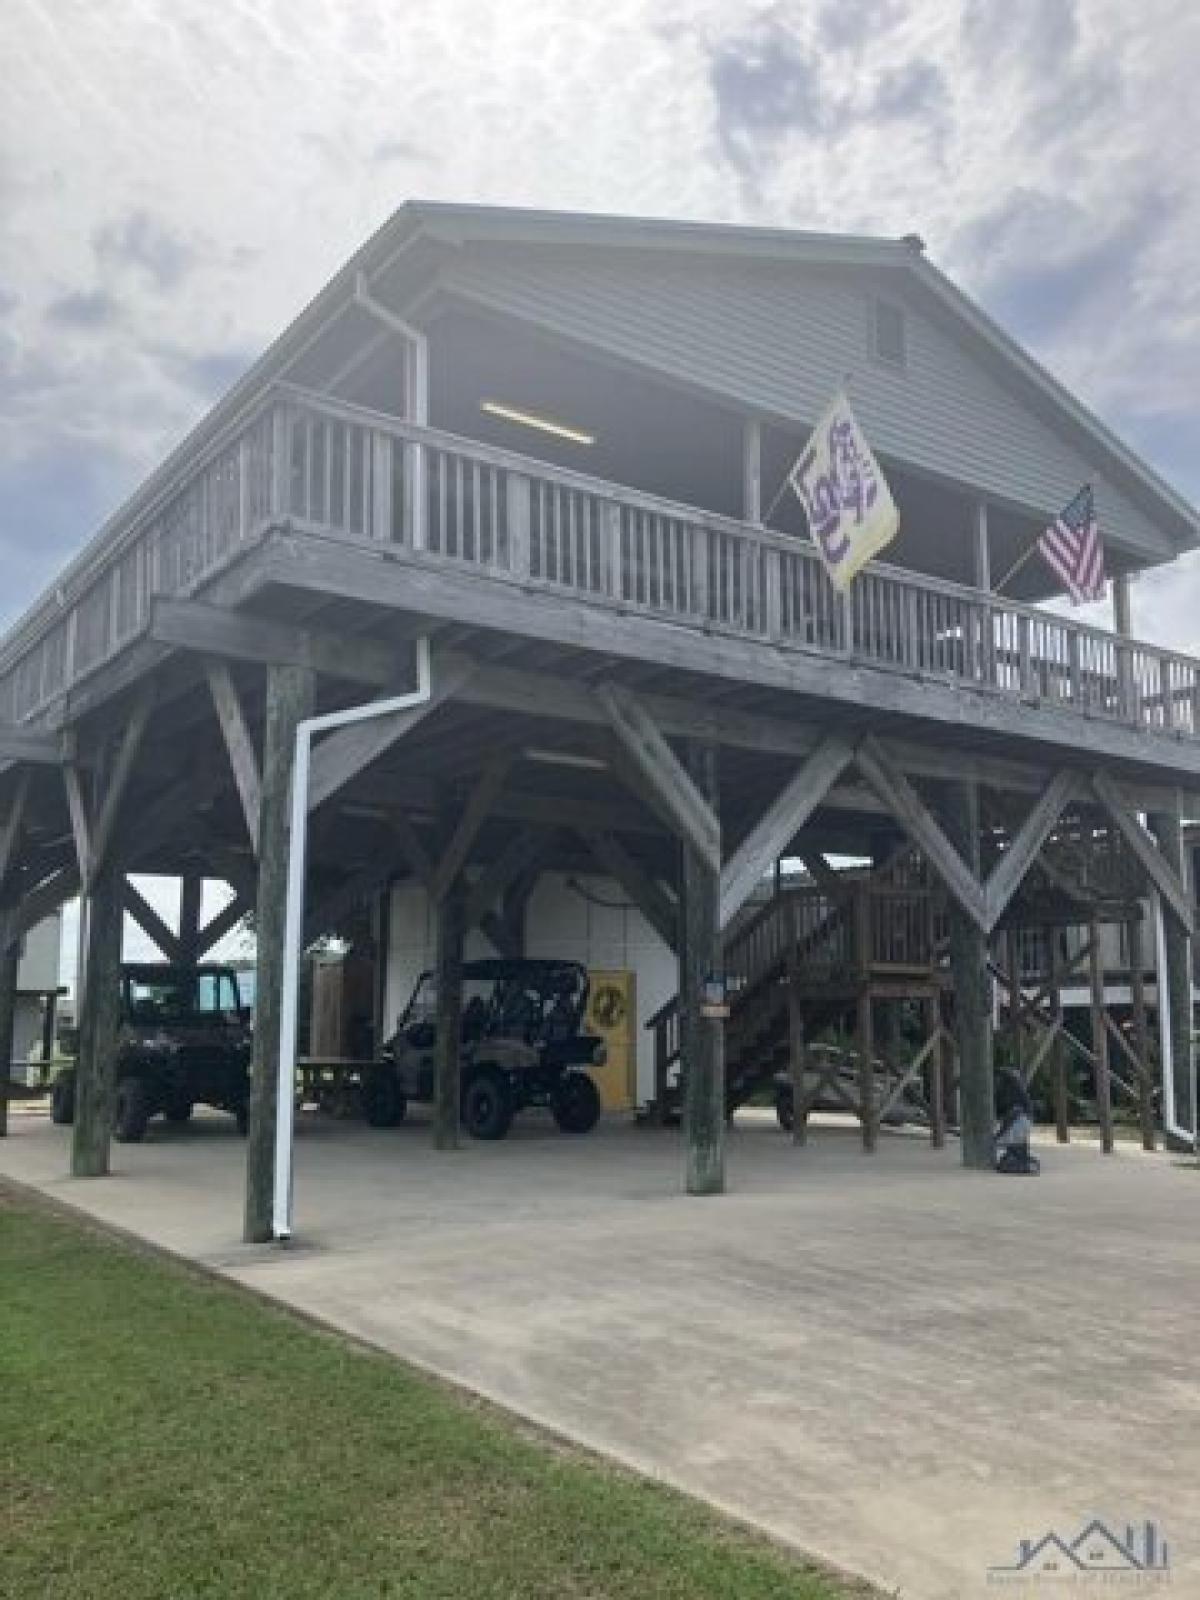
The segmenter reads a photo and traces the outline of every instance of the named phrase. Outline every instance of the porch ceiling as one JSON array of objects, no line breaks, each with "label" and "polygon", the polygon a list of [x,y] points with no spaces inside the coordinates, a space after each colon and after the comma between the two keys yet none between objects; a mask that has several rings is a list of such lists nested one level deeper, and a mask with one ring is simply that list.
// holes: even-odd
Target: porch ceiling
[{"label": "porch ceiling", "polygon": [[[734,517],[742,516],[742,413],[694,390],[567,343],[529,325],[444,302],[430,326],[430,422],[453,433],[531,455],[550,463]],[[885,458],[883,464],[901,513],[900,534],[886,556],[891,564],[964,584],[974,583],[974,496],[964,488],[928,478]],[[808,541],[803,512],[791,491],[778,493],[807,436],[766,424],[763,430],[762,501],[770,526]],[[383,339],[346,386],[347,397],[373,408],[398,413],[403,390],[398,343]],[[998,580],[1032,544],[1042,528],[1014,509],[989,505],[989,537],[993,578]],[[480,403],[489,398],[595,435],[591,446],[577,443],[481,412]],[[1032,560],[1005,588],[1014,599],[1039,600],[1058,592],[1043,564]],[[344,363],[348,346],[341,345],[331,372]]]}]

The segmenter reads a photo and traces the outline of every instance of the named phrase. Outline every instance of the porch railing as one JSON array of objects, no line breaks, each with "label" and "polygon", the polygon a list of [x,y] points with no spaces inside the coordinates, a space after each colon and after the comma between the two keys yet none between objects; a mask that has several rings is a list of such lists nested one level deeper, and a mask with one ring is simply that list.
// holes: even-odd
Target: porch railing
[{"label": "porch railing", "polygon": [[1191,738],[1200,736],[1200,661],[1115,635],[1052,613],[877,563],[858,577],[847,601],[834,594],[814,547],[795,539],[491,447],[279,385],[69,574],[0,647],[0,720],[21,721],[35,714],[133,639],[145,627],[154,596],[192,593],[271,526],[286,521],[299,533],[406,549],[414,557],[575,599],[989,692]]}]

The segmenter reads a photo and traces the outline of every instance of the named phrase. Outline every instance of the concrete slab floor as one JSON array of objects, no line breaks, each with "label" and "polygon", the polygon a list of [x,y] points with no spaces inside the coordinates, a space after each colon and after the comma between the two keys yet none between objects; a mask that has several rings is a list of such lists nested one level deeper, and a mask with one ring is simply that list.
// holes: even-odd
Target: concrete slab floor
[{"label": "concrete slab floor", "polygon": [[[305,1115],[297,1142],[297,1239],[288,1249],[239,1245],[243,1146],[226,1118],[199,1117],[185,1130],[156,1126],[144,1146],[114,1146],[114,1177],[81,1182],[66,1178],[67,1134],[36,1114],[14,1112],[0,1171],[392,1350],[568,1436],[724,1507],[799,1546],[912,1598],[952,1600],[996,1591],[998,1567],[1050,1530],[1071,1538],[1094,1516],[1120,1532],[1153,1520],[1169,1545],[1174,1593],[1200,1596],[1200,1384],[1197,1373],[1200,1172],[1178,1158],[1046,1147],[1040,1180],[963,1173],[953,1146],[940,1156],[912,1136],[885,1136],[876,1158],[863,1157],[850,1130],[824,1128],[797,1151],[767,1118],[744,1113],[730,1138],[730,1194],[700,1201],[681,1195],[679,1134],[614,1124],[579,1142],[526,1118],[507,1142],[436,1155],[420,1122],[387,1132]],[[1053,1584],[1005,1584],[1038,1595]]]}]

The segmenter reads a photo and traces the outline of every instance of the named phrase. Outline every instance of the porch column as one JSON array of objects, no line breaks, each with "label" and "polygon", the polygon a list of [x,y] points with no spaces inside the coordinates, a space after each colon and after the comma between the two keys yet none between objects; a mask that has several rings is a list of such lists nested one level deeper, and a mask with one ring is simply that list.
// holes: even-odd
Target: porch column
[{"label": "porch column", "polygon": [[462,888],[457,884],[451,886],[437,904],[436,982],[437,986],[434,1110],[434,1144],[438,1150],[453,1150],[459,1145],[461,1083],[460,1049],[464,940],[464,909]]},{"label": "porch column", "polygon": [[975,587],[986,592],[991,592],[992,585],[987,502],[981,500],[975,505],[973,535],[973,577]]},{"label": "porch column", "polygon": [[[20,953],[20,941],[14,925],[15,907],[10,905],[0,906],[0,1080],[6,1086],[12,1076],[12,1062]],[[5,1087],[0,1092],[0,1137],[6,1136],[8,1131],[8,1093]]]},{"label": "porch column", "polygon": [[315,673],[308,667],[272,664],[267,667],[265,730],[259,808],[259,844],[256,919],[256,1006],[251,1068],[243,1238],[248,1242],[266,1242],[272,1238],[272,1210],[277,1109],[277,1077],[282,1011],[282,981],[289,840],[289,809],[297,725],[312,713],[315,697]]},{"label": "porch column", "polygon": [[71,1170],[74,1177],[106,1176],[110,1168],[110,1139],[115,1097],[115,1061],[120,1020],[120,973],[125,879],[111,854],[91,882],[87,899],[86,988],[79,1018]]},{"label": "porch column", "polygon": [[[950,898],[949,907],[950,963],[955,1002],[955,1025],[959,1062],[959,1088],[962,1162],[965,1167],[991,1170],[994,1164],[994,1120],[995,1108],[988,942],[980,927]],[[976,782],[946,782],[943,792],[943,821],[947,835],[977,879],[980,873],[979,796]]]},{"label": "porch column", "polygon": [[1132,638],[1131,593],[1131,582],[1129,573],[1123,573],[1115,576],[1112,581],[1112,592],[1115,633],[1124,638]]},{"label": "porch column", "polygon": [[757,418],[747,417],[743,424],[743,478],[742,513],[745,521],[757,524],[762,523],[761,438],[761,423]]},{"label": "porch column", "polygon": [[[686,1150],[686,1192],[698,1195],[724,1192],[725,1092],[724,1022],[700,1015],[700,998],[705,978],[723,973],[723,940],[720,928],[720,873],[685,839],[683,845],[682,945],[680,959],[681,981],[681,1035],[683,1074],[683,1128]],[[715,813],[718,809],[716,747],[696,744],[690,748],[688,765],[693,782]]]},{"label": "porch column", "polygon": [[[1174,1121],[1182,1128],[1193,1129],[1192,1077],[1192,939],[1174,914],[1164,905],[1163,915],[1168,1014],[1163,1016],[1161,973],[1159,979],[1159,1027],[1164,1031],[1169,1028],[1174,1082]],[[1183,835],[1181,800],[1172,809],[1151,814],[1147,820],[1164,858],[1192,896],[1192,887]]]}]

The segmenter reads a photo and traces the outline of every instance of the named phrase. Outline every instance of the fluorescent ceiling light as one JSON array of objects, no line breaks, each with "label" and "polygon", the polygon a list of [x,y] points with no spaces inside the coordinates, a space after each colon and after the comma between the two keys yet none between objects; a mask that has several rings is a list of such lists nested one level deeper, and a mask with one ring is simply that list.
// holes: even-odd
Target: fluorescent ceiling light
[{"label": "fluorescent ceiling light", "polygon": [[526,759],[543,764],[554,765],[597,771],[607,770],[607,763],[598,758],[555,749],[529,748],[523,752]]},{"label": "fluorescent ceiling light", "polygon": [[582,445],[591,446],[595,441],[595,435],[552,419],[489,399],[480,402],[480,408],[482,412],[557,436]]}]

